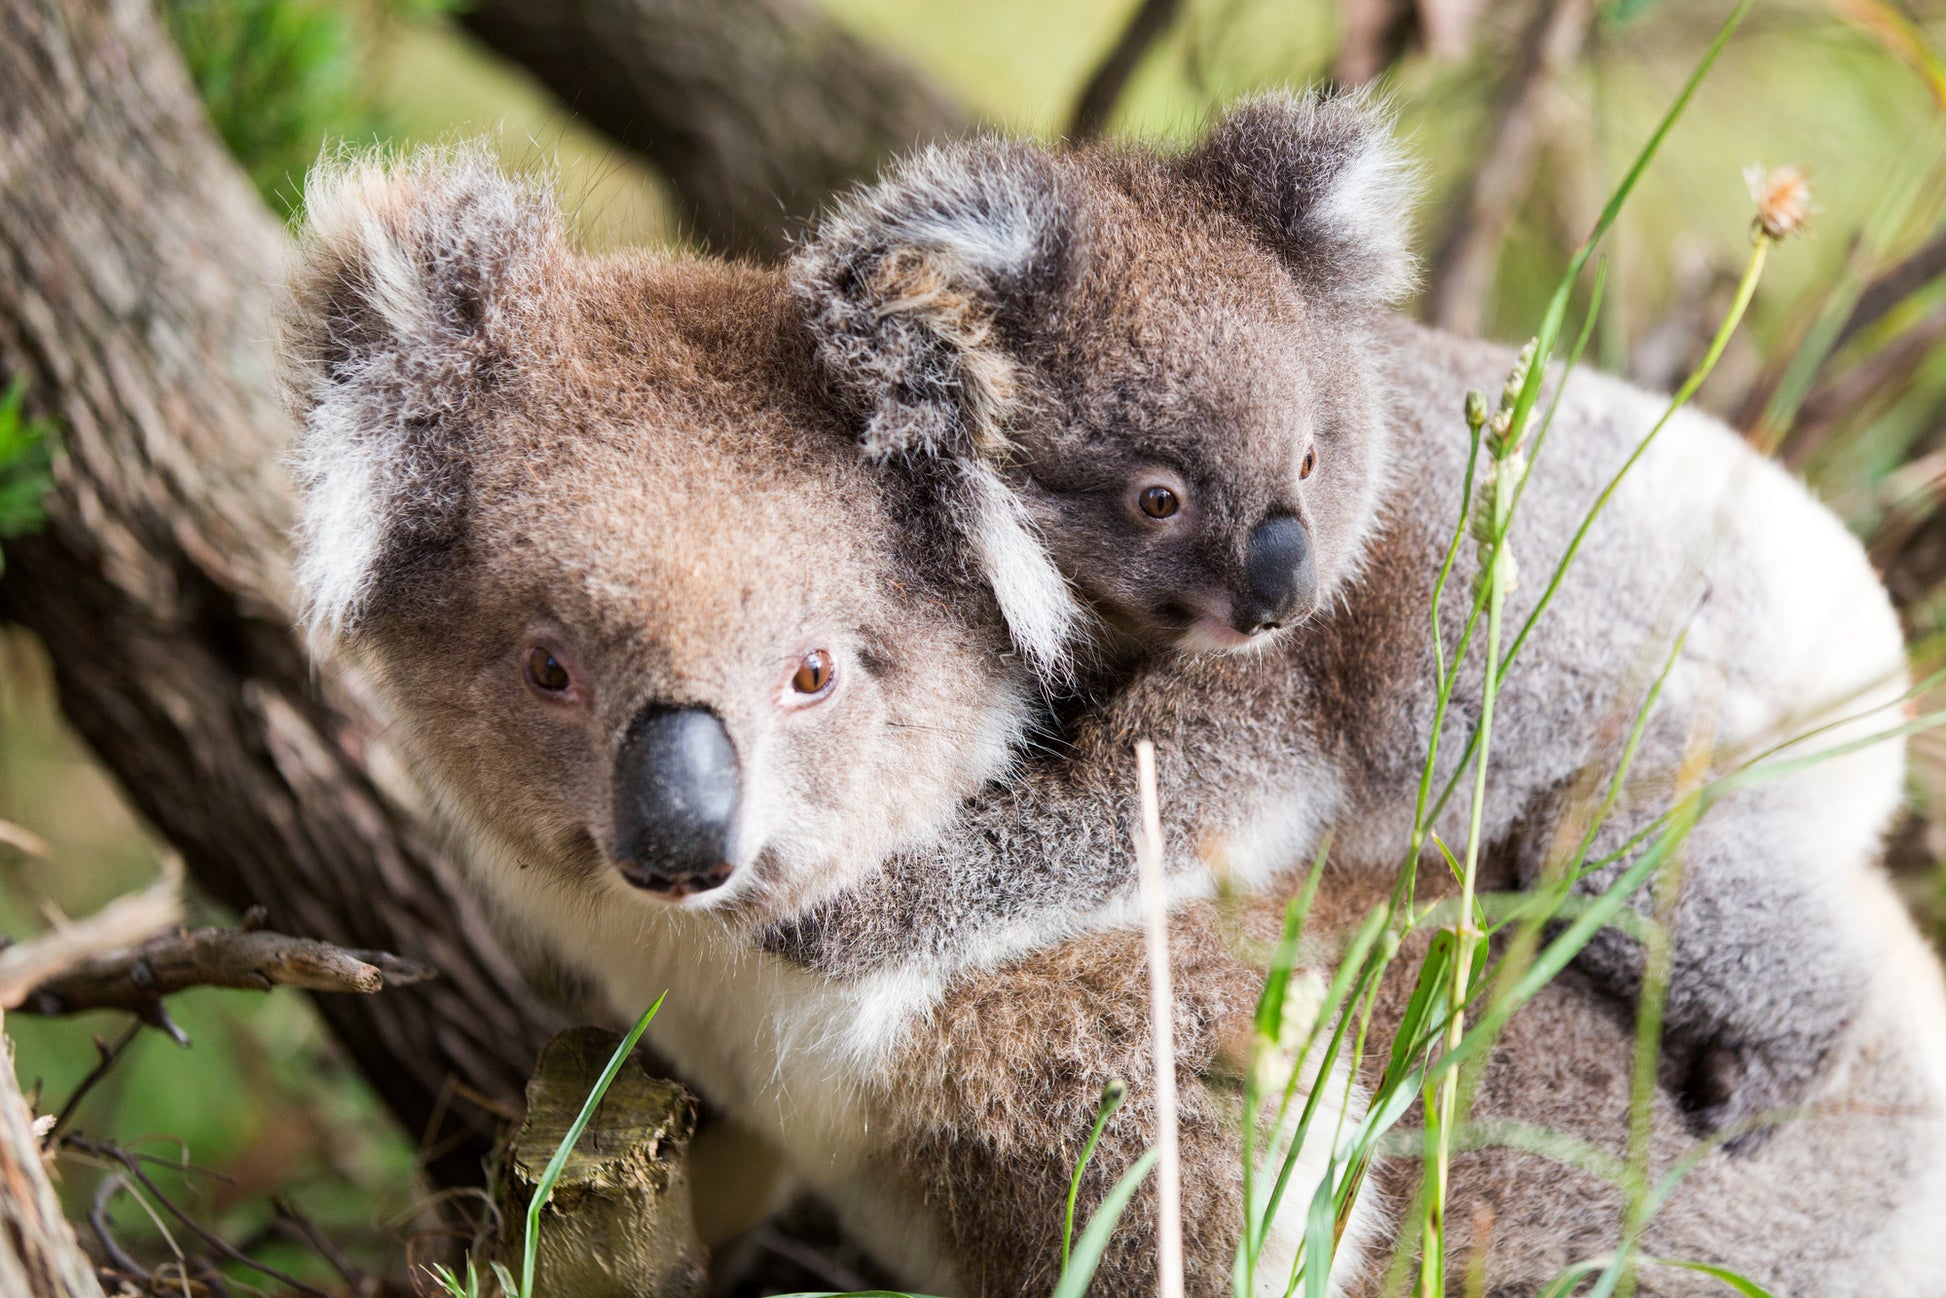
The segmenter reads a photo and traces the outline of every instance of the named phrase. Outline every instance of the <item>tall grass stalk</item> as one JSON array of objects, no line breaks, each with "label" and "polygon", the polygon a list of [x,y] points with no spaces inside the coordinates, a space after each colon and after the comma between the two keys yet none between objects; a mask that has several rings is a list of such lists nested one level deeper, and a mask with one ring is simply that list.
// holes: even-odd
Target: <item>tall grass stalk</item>
[{"label": "tall grass stalk", "polygon": [[1173,1002],[1167,941],[1167,899],[1153,743],[1143,739],[1135,745],[1142,830],[1136,841],[1149,970],[1157,1143],[1158,1298],[1181,1298],[1184,1290],[1177,1090],[1174,1047]]}]

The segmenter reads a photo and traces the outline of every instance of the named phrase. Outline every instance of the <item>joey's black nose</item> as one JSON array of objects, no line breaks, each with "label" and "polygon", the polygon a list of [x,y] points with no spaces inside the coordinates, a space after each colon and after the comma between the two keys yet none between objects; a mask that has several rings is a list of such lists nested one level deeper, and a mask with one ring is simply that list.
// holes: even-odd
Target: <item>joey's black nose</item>
[{"label": "joey's black nose", "polygon": [[613,790],[616,841],[622,874],[632,885],[678,899],[719,886],[730,877],[729,844],[740,799],[740,779],[735,751],[722,721],[709,709],[649,706],[632,722],[615,761]]},{"label": "joey's black nose", "polygon": [[1245,554],[1243,588],[1234,606],[1233,627],[1245,635],[1275,629],[1311,611],[1317,595],[1317,578],[1308,529],[1300,519],[1286,514],[1266,518],[1250,533]]}]

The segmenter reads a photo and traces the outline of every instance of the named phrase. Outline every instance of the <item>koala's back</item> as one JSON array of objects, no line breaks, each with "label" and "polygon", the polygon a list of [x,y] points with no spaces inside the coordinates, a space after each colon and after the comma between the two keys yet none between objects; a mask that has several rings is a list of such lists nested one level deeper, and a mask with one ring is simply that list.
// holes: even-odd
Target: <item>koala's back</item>
[{"label": "koala's back", "polygon": [[[1611,760],[1680,637],[1681,652],[1663,683],[1646,750],[1682,751],[1692,742],[1725,754],[1768,747],[1841,714],[1861,719],[1818,736],[1827,748],[1887,724],[1886,708],[1905,690],[1902,636],[1888,598],[1855,538],[1796,481],[1705,414],[1678,411],[1624,476],[1585,538],[1502,687],[1494,725],[1492,786],[1505,800],[1488,817],[1504,829],[1535,790],[1572,779],[1591,759]],[[1459,515],[1468,444],[1460,403],[1467,388],[1497,392],[1513,359],[1511,351],[1400,323],[1381,364],[1393,394],[1394,426],[1387,517],[1364,574],[1300,662],[1330,679],[1327,694],[1346,702],[1347,759],[1364,767],[1365,813],[1395,824],[1382,810],[1415,781],[1432,727],[1430,608],[1434,581]],[[1655,426],[1667,400],[1591,371],[1572,375],[1520,503],[1511,541],[1520,576],[1505,609],[1509,640],[1536,608],[1588,512]],[[1856,818],[1875,834],[1896,805],[1901,747],[1888,743],[1866,762],[1849,795],[1876,808]],[[1448,654],[1462,635],[1478,568],[1476,542],[1464,539],[1442,600],[1442,627]],[[1476,720],[1483,657],[1477,636],[1449,716],[1444,762],[1455,763]]]}]

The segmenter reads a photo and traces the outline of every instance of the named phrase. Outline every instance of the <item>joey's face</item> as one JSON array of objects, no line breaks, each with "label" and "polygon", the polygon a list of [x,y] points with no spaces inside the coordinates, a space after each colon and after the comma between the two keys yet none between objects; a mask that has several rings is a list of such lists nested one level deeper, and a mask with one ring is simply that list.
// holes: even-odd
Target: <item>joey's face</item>
[{"label": "joey's face", "polygon": [[[855,408],[860,444],[870,458],[940,466],[945,504],[1005,611],[1017,645],[1047,676],[1064,677],[1072,643],[1094,625],[1080,604],[1139,645],[1215,651],[1261,644],[1331,601],[1354,570],[1376,520],[1385,442],[1375,354],[1380,314],[1411,285],[1406,233],[1413,182],[1381,106],[1355,95],[1335,98],[1272,96],[1240,105],[1186,153],[1161,154],[1120,147],[1052,152],[1021,143],[977,141],[926,150],[847,202],[793,260],[790,275],[827,377]],[[1051,582],[1032,560],[1038,551],[1057,575]]]},{"label": "joey's face", "polygon": [[757,923],[785,917],[850,883],[894,849],[946,820],[962,799],[1005,768],[1031,692],[986,592],[965,582],[927,512],[899,502],[815,396],[775,275],[702,263],[584,259],[559,243],[551,202],[510,185],[476,159],[430,158],[401,178],[361,169],[307,202],[314,224],[289,347],[309,361],[291,385],[305,428],[297,473],[305,491],[299,567],[317,631],[352,648],[374,671],[421,777],[457,824],[585,906],[716,908]]},{"label": "joey's face", "polygon": [[1309,302],[1286,269],[1257,243],[1213,214],[1204,222],[1184,222],[1153,179],[1123,177],[1113,186],[1091,177],[1064,299],[1038,344],[1025,348],[1038,398],[1023,403],[1012,475],[1063,571],[1107,621],[1146,644],[1218,652],[1260,645],[1319,610],[1356,563],[1376,483],[1376,401],[1360,351],[1364,339],[1327,306]]}]

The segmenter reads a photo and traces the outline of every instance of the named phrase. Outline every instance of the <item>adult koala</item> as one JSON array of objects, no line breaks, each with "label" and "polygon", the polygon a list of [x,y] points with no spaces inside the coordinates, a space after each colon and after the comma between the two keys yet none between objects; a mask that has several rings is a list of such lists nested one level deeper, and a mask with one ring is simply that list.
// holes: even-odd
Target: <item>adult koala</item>
[{"label": "adult koala", "polygon": [[[1151,729],[1168,746],[1236,708],[1236,674],[1274,666],[1227,658],[1179,677],[1144,676],[1084,720],[1059,779],[1006,780],[1040,698],[985,578],[961,563],[962,533],[939,516],[931,481],[861,464],[849,420],[819,395],[811,337],[779,275],[717,263],[639,256],[587,259],[566,246],[552,199],[465,154],[327,168],[313,178],[288,342],[291,400],[302,422],[300,571],[318,640],[367,661],[397,717],[412,769],[516,935],[598,987],[619,1017],[670,990],[653,1041],[711,1101],[776,1143],[890,1265],[934,1292],[1021,1294],[1043,1290],[1058,1261],[1058,1206],[1102,1082],[1127,1076],[1134,1095],[1094,1166],[1091,1196],[1151,1138],[1141,947],[1118,894],[981,944],[964,925],[913,960],[897,949],[861,977],[766,950],[759,937],[811,915],[830,926],[857,896],[865,935],[880,932],[874,889],[925,861],[951,874],[963,825],[1002,826],[1002,897],[1036,878],[1060,915],[1075,824],[1104,846],[1119,841],[1124,738]],[[1946,1065],[1932,1054],[1946,1024],[1928,957],[1880,883],[1867,875],[1844,913],[1882,946],[1813,1097],[1821,1104],[1749,1157],[1703,1156],[1643,1237],[1648,1251],[1734,1264],[1786,1291],[1917,1293],[1937,1274]],[[1227,1293],[1240,1178],[1235,1066],[1225,1047],[1246,1033],[1261,974],[1227,944],[1211,907],[1186,886],[1174,920],[1193,1292]],[[1602,998],[1566,980],[1538,997],[1486,1074],[1479,1112],[1558,1126],[1611,1151],[1621,1148],[1630,1034]],[[1510,1293],[1614,1242],[1621,1204],[1613,1185],[1509,1150],[1479,1150],[1455,1165],[1452,1220],[1493,1220],[1490,1286]],[[1141,1197],[1103,1267],[1096,1292],[1147,1292],[1153,1205]],[[1352,1224],[1337,1275],[1346,1289],[1375,1284],[1383,1193]],[[1327,943],[1383,891],[1358,873],[1328,882],[1314,926]],[[1663,1166],[1692,1143],[1671,1090],[1655,1104],[1656,1157]],[[1321,624],[1302,638],[1323,682],[1351,674]],[[1378,1006],[1378,1056],[1400,1012],[1397,987]],[[1296,1213],[1281,1221],[1269,1255],[1290,1257]],[[978,896],[961,874],[949,900]]]}]

